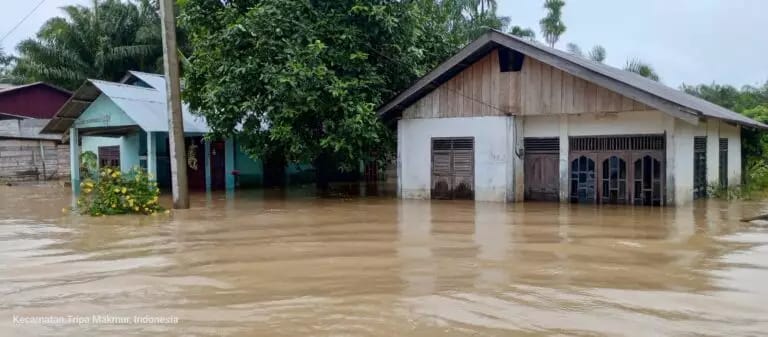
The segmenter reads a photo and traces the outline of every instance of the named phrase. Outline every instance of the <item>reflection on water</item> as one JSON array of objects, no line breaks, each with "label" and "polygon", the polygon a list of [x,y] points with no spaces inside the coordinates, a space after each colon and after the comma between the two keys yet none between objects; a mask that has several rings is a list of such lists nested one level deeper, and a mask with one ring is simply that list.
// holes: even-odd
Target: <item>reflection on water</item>
[{"label": "reflection on water", "polygon": [[[54,186],[0,187],[0,336],[197,336],[312,335],[424,336],[467,335],[500,336],[614,335],[618,336],[691,335],[757,336],[768,332],[768,224],[739,222],[738,218],[766,211],[762,203],[702,201],[693,206],[674,209],[576,206],[544,203],[508,204],[437,201],[400,201],[385,197],[346,196],[333,199],[312,198],[305,190],[240,192],[236,195],[194,195],[191,210],[173,212],[170,216],[93,218],[62,214],[60,209],[72,203],[67,191]],[[14,325],[12,315],[89,315],[93,314],[179,316],[179,325]]]}]

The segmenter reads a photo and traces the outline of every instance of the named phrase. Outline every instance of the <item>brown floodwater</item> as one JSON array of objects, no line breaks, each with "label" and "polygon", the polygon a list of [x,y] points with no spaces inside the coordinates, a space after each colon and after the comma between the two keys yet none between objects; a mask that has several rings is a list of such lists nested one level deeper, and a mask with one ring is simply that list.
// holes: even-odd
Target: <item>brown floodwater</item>
[{"label": "brown floodwater", "polygon": [[[768,334],[768,222],[740,223],[739,218],[768,211],[768,203],[703,201],[684,208],[591,207],[545,203],[509,204],[439,201],[399,201],[387,196],[319,198],[304,190],[240,192],[236,194],[193,195],[192,209],[159,216],[82,217],[60,211],[72,203],[68,189],[56,186],[4,187],[0,187],[0,336],[618,336],[756,336]],[[93,315],[120,317],[177,317],[177,324],[146,323],[97,324]],[[91,322],[16,322],[13,317],[91,317]]]}]

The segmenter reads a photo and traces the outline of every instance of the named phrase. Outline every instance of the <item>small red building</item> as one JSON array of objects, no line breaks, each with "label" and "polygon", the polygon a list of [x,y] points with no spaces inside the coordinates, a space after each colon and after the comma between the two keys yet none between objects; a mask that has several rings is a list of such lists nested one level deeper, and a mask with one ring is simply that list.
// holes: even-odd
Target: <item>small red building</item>
[{"label": "small red building", "polygon": [[49,84],[40,82],[17,86],[0,84],[0,184],[7,184],[31,181],[42,181],[69,177],[69,165],[68,146],[62,143],[62,134],[40,134],[40,130],[58,111],[71,96],[71,92]]},{"label": "small red building", "polygon": [[52,118],[70,97],[72,93],[64,89],[42,82],[15,86],[0,87],[0,113],[8,115],[39,119],[48,119]]}]

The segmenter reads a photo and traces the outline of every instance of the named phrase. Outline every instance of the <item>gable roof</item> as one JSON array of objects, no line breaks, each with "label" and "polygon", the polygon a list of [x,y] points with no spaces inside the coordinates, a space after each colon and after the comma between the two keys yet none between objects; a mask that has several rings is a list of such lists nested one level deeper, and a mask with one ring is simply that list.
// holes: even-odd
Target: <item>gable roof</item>
[{"label": "gable roof", "polygon": [[[62,133],[68,130],[74,122],[100,95],[104,95],[114,103],[143,130],[149,132],[168,132],[167,101],[165,91],[157,89],[98,80],[87,80],[73,95],[41,132],[46,133]],[[182,111],[185,133],[206,133],[210,130],[203,117],[193,115],[186,104],[182,104]],[[153,80],[154,84],[164,88],[165,80],[163,76],[158,75]]]},{"label": "gable roof", "polygon": [[44,82],[35,82],[27,84],[19,85],[0,85],[0,94],[4,94],[10,92],[27,88],[37,86],[44,86],[55,90],[71,96],[72,92],[57,86]]},{"label": "gable roof", "polygon": [[695,96],[682,92],[636,74],[593,61],[565,52],[494,30],[488,31],[420,79],[378,110],[380,116],[387,117],[400,112],[444,83],[482,57],[497,48],[507,48],[519,52],[570,74],[608,89],[645,104],[677,118],[696,123],[700,117],[714,118],[753,128],[768,129],[768,125],[764,124]]}]

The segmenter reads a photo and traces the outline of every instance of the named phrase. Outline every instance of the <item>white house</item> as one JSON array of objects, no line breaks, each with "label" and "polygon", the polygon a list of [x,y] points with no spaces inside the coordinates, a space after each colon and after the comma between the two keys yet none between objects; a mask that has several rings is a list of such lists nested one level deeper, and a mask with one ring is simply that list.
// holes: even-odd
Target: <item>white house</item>
[{"label": "white house", "polygon": [[607,203],[646,205],[680,205],[705,195],[708,185],[739,185],[741,180],[741,129],[746,128],[767,129],[765,125],[732,111],[634,74],[496,31],[490,30],[378,110],[383,119],[396,122],[398,194],[403,198],[466,198],[488,201],[557,200],[565,202]]}]

